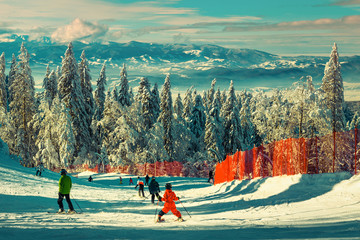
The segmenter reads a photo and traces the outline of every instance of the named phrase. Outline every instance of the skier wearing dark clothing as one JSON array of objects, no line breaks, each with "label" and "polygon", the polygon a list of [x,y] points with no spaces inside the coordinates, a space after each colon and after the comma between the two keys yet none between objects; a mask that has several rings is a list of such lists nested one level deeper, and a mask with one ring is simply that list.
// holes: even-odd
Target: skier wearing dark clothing
[{"label": "skier wearing dark clothing", "polygon": [[214,180],[213,172],[211,169],[209,172],[209,177],[208,181],[210,184],[211,179],[213,184]]},{"label": "skier wearing dark clothing", "polygon": [[92,182],[93,179],[91,175],[90,175],[88,179],[89,182]]},{"label": "skier wearing dark clothing", "polygon": [[138,178],[137,185],[135,187],[136,190],[137,186],[139,186],[139,196],[145,197],[144,192],[144,183],[140,178],[139,176]]},{"label": "skier wearing dark clothing", "polygon": [[161,219],[162,216],[170,211],[176,216],[178,217],[177,221],[183,221],[181,213],[177,210],[176,206],[174,201],[178,201],[180,198],[176,196],[176,194],[172,191],[172,187],[171,183],[166,183],[165,187],[166,189],[164,194],[162,198],[161,197],[161,201],[165,201],[165,203],[163,209],[158,213],[158,217],[157,221],[162,223],[163,219]]},{"label": "skier wearing dark clothing", "polygon": [[69,208],[68,213],[75,213],[73,206],[70,199],[70,191],[72,186],[72,182],[70,177],[66,175],[67,171],[64,169],[63,169],[60,171],[61,177],[59,180],[59,194],[58,201],[59,209],[58,213],[65,213],[64,210],[63,204],[62,202],[65,196]]},{"label": "skier wearing dark clothing", "polygon": [[150,177],[147,175],[146,174],[145,181],[145,186],[148,186]]},{"label": "skier wearing dark clothing", "polygon": [[36,175],[37,176],[41,176],[42,171],[44,171],[44,168],[43,163],[41,163],[37,166],[36,170],[37,168]]},{"label": "skier wearing dark clothing", "polygon": [[154,205],[155,194],[156,196],[159,200],[160,202],[161,200],[161,198],[159,194],[160,190],[158,182],[156,181],[154,176],[153,176],[151,181],[150,182],[149,187],[149,191],[151,195],[151,201]]}]

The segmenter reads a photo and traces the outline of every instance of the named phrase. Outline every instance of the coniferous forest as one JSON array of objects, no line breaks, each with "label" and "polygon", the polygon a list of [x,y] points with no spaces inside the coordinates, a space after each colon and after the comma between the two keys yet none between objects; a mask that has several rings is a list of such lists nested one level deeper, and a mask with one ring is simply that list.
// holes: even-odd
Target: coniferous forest
[{"label": "coniferous forest", "polygon": [[96,89],[92,88],[90,71],[85,52],[81,54],[79,61],[75,58],[72,43],[70,43],[62,59],[62,66],[52,70],[47,67],[43,82],[43,90],[36,93],[29,61],[30,55],[23,43],[17,57],[13,54],[10,70],[5,69],[5,57],[3,52],[0,58],[0,138],[7,143],[11,154],[20,156],[22,165],[29,167],[37,166],[41,161],[48,169],[78,165],[94,166],[100,163],[112,166],[120,166],[157,161],[177,161],[192,167],[201,165],[206,162],[213,164],[224,159],[227,154],[232,154],[239,150],[245,150],[281,139],[322,136],[334,131],[339,132],[352,129],[359,124],[358,115],[346,108],[340,62],[336,44],[334,44],[329,60],[325,67],[321,87],[315,88],[311,76],[305,76],[296,81],[290,89],[277,89],[270,92],[258,91],[243,91],[235,89],[232,81],[228,89],[220,90],[216,85],[216,78],[209,85],[209,89],[201,92],[189,86],[184,96],[171,94],[171,74],[166,75],[163,86],[153,85],[145,76],[141,79],[137,92],[133,92],[128,83],[128,77],[125,63],[121,68],[117,87],[111,89],[106,87],[106,61],[104,63],[96,81]]}]

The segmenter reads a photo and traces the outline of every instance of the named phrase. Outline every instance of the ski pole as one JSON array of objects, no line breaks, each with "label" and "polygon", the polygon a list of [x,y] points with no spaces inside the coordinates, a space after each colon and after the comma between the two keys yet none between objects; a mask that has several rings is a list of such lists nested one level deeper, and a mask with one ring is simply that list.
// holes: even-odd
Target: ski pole
[{"label": "ski pole", "polygon": [[158,200],[155,212],[155,221],[156,219],[157,209],[159,204],[159,200]]},{"label": "ski pole", "polygon": [[71,195],[71,197],[74,201],[80,210],[81,212],[79,213],[82,213],[83,212],[81,208],[77,202],[73,197],[73,195]]},{"label": "ski pole", "polygon": [[187,213],[190,217],[191,219],[191,216],[185,207],[180,200],[179,198],[179,201]]}]

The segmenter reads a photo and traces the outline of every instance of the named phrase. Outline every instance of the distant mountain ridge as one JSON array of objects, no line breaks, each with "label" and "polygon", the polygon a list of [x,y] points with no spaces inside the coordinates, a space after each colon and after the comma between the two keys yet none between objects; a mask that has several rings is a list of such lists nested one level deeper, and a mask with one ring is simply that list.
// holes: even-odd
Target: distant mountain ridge
[{"label": "distant mountain ridge", "polygon": [[[312,75],[315,83],[319,84],[323,75],[325,64],[330,57],[316,56],[281,56],[253,49],[237,49],[227,48],[215,45],[175,44],[146,43],[133,41],[126,43],[109,42],[109,44],[73,42],[75,55],[79,60],[81,52],[85,50],[86,56],[94,69],[93,74],[95,79],[101,65],[106,59],[109,66],[109,77],[116,80],[119,68],[124,62],[129,68],[130,76],[137,80],[142,76],[150,77],[153,82],[163,83],[164,74],[170,72],[175,86],[186,87],[193,85],[200,88],[209,87],[212,79],[217,77],[220,87],[227,87],[230,80],[242,88],[263,87],[287,87],[304,76]],[[31,41],[25,36],[13,35],[10,41],[0,42],[0,53],[5,51],[5,57],[9,63],[13,52],[17,57],[22,41],[31,55],[31,63],[36,66],[32,72],[36,75],[41,76],[45,74],[45,65],[49,63],[51,67],[60,66],[61,58],[67,48],[67,44],[60,44],[52,43],[50,39],[46,37],[41,38],[40,41]],[[341,57],[343,77],[348,81],[356,82],[360,73],[360,56]],[[329,55],[332,50],[329,46]]]}]

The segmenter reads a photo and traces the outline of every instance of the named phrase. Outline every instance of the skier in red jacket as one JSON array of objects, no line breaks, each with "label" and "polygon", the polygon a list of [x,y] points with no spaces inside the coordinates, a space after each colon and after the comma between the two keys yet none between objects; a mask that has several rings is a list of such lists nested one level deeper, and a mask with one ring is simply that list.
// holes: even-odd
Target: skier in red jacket
[{"label": "skier in red jacket", "polygon": [[166,189],[164,195],[161,199],[161,201],[165,201],[164,207],[163,208],[158,214],[158,220],[156,221],[160,222],[164,220],[160,218],[162,217],[162,216],[170,211],[176,216],[178,217],[177,221],[183,221],[181,214],[176,208],[175,202],[173,201],[177,201],[180,199],[176,195],[172,190],[172,186],[171,183],[166,183],[165,187]]}]

